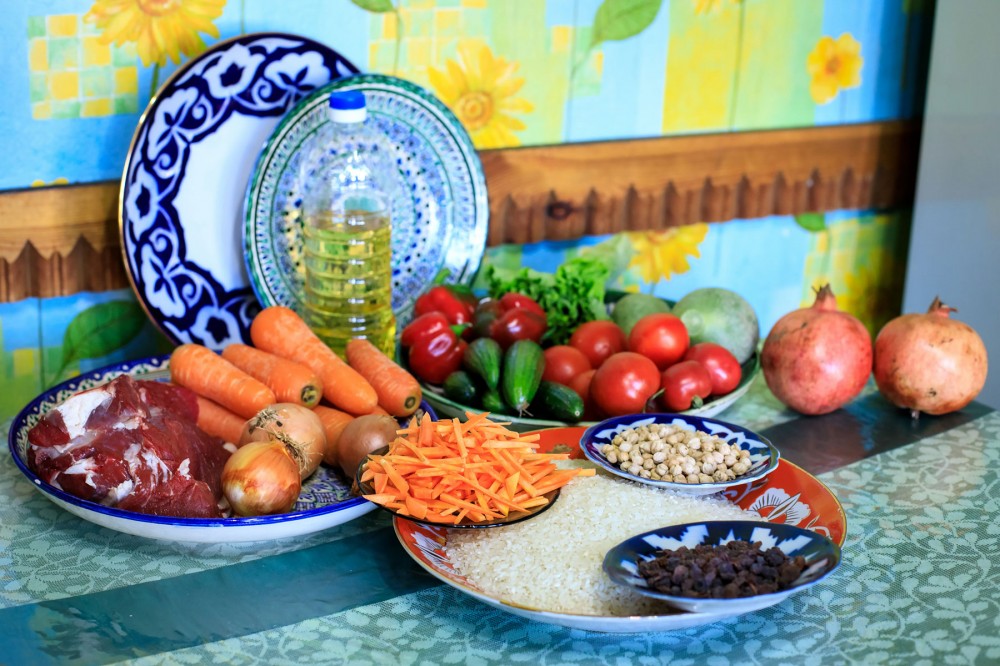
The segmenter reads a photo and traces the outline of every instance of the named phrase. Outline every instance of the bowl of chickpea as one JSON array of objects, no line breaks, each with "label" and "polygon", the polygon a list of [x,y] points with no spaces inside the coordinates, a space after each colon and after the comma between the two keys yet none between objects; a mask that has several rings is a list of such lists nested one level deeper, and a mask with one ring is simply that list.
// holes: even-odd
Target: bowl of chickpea
[{"label": "bowl of chickpea", "polygon": [[682,414],[646,413],[613,417],[597,423],[586,430],[581,438],[580,447],[586,457],[609,472],[630,480],[693,495],[708,495],[763,478],[778,467],[780,453],[768,439],[746,428],[711,418]]}]

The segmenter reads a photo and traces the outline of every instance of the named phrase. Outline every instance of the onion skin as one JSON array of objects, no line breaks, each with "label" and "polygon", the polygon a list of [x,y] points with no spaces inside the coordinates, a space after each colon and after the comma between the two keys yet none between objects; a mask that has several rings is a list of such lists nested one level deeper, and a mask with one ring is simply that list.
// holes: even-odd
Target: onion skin
[{"label": "onion skin", "polygon": [[872,338],[862,323],[852,315],[838,310],[835,297],[828,284],[817,291],[817,298],[813,306],[793,311],[780,318],[766,338],[761,355],[762,370],[769,389],[785,405],[803,414],[818,415],[834,411],[854,399],[864,388],[871,374],[873,354]]},{"label": "onion skin", "polygon": [[398,422],[391,416],[372,414],[357,417],[345,427],[340,437],[338,445],[338,463],[344,473],[349,479],[353,479],[360,465],[370,453],[391,444],[397,436],[396,432],[399,428]]},{"label": "onion skin", "polygon": [[300,479],[305,480],[317,469],[323,458],[327,443],[324,427],[319,417],[310,409],[294,403],[277,403],[261,410],[256,416],[246,422],[239,443],[239,447],[251,442],[279,440],[289,448],[289,453],[298,465],[300,472]]},{"label": "onion skin", "polygon": [[242,516],[269,515],[287,513],[293,508],[301,490],[301,484],[298,465],[289,453],[285,444],[276,439],[264,442],[251,442],[241,447],[227,460],[222,473],[223,492],[235,514]]},{"label": "onion skin", "polygon": [[927,313],[902,315],[888,322],[876,337],[874,371],[876,384],[881,394],[894,405],[910,410],[914,419],[922,412],[933,415],[945,414],[965,408],[980,392],[986,381],[988,366],[987,350],[976,330],[963,322],[949,318],[950,313],[956,311],[935,299]]}]

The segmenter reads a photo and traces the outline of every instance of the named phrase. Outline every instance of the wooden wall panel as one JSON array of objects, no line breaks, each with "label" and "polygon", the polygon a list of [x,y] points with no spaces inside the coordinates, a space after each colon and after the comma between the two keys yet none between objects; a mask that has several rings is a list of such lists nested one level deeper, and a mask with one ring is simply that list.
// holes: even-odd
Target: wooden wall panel
[{"label": "wooden wall panel", "polygon": [[[486,151],[481,154],[489,191],[491,215],[488,245],[574,239],[629,230],[660,230],[680,225],[844,209],[908,208],[912,203],[919,146],[919,122],[890,122],[842,126],[708,135]],[[118,182],[0,193],[0,302],[127,287],[129,283],[122,262],[117,223]]]}]

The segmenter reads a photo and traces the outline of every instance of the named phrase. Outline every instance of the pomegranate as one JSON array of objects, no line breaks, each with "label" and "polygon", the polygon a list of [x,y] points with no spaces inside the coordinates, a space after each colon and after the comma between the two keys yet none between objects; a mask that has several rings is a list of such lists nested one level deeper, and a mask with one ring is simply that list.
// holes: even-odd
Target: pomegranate
[{"label": "pomegranate", "polygon": [[917,418],[920,412],[936,415],[957,411],[967,405],[982,391],[987,375],[987,353],[983,341],[973,328],[963,322],[948,318],[955,310],[935,298],[927,313],[902,315],[886,323],[876,338],[874,372],[877,387],[884,397],[896,406],[910,409],[913,417]]},{"label": "pomegranate", "polygon": [[838,310],[835,296],[828,284],[817,291],[815,303],[810,307],[792,311],[778,320],[764,341],[761,358],[762,369],[768,387],[782,403],[803,414],[816,415],[832,412],[853,399],[862,391],[871,373],[872,361],[872,341],[864,325],[852,315]]}]

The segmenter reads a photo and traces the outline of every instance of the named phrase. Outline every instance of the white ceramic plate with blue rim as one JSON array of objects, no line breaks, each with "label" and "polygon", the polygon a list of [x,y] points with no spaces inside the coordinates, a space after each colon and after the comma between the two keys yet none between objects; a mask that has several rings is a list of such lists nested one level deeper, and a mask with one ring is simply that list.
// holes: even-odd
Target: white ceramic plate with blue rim
[{"label": "white ceramic plate with blue rim", "polygon": [[470,282],[480,264],[486,245],[489,211],[486,184],[479,157],[464,127],[442,102],[419,86],[394,77],[368,74],[333,81],[303,100],[281,121],[257,162],[246,195],[244,237],[247,267],[255,293],[263,306],[282,305],[303,313],[303,288],[301,191],[297,175],[309,141],[327,121],[328,96],[333,91],[359,90],[365,93],[369,128],[387,138],[386,145],[398,172],[389,176],[397,182],[391,197],[392,306],[398,321],[408,321],[414,301],[443,270],[447,272],[446,282]]},{"label": "white ceramic plate with blue rim", "polygon": [[[36,489],[57,505],[75,515],[98,525],[117,531],[142,537],[180,542],[221,543],[272,540],[309,534],[339,525],[372,511],[377,505],[351,493],[351,480],[323,465],[304,482],[298,501],[291,512],[272,516],[219,518],[215,519],[154,516],[123,510],[78,498],[43,481],[27,466],[28,433],[49,411],[74,394],[105,384],[121,374],[128,374],[137,379],[165,381],[169,378],[169,356],[164,355],[108,366],[71,379],[43,393],[25,407],[14,420],[9,431],[9,449],[15,464]],[[420,406],[436,420],[434,412],[425,402]]]},{"label": "white ceramic plate with blue rim", "polygon": [[[732,487],[752,482],[773,472],[778,466],[780,454],[770,441],[758,434],[743,427],[704,416],[664,413],[651,413],[612,417],[589,427],[581,438],[580,447],[586,457],[609,472],[630,480],[693,495],[706,495],[720,492]],[[606,444],[610,444],[617,435],[627,430],[654,424],[673,425],[689,431],[699,431],[716,436],[728,444],[749,452],[751,468],[731,481],[706,483],[683,483],[649,479],[636,476],[608,461],[601,449]]]},{"label": "white ceramic plate with blue rim", "polygon": [[[612,581],[635,592],[661,600],[678,609],[694,613],[714,613],[741,614],[777,604],[793,594],[813,586],[829,575],[839,566],[841,559],[841,548],[828,538],[813,531],[790,524],[740,521],[709,521],[669,526],[653,530],[630,538],[612,548],[604,558],[603,569]],[[662,551],[673,551],[683,546],[692,549],[701,544],[713,546],[726,544],[732,541],[760,542],[763,552],[775,546],[791,558],[802,555],[807,566],[789,587],[776,592],[737,598],[695,598],[662,593],[649,587],[646,580],[638,571],[638,562],[654,560]]]},{"label": "white ceramic plate with blue rim", "polygon": [[158,327],[175,343],[197,342],[218,351],[233,342],[249,342],[249,324],[259,307],[252,290],[242,254],[242,206],[252,167],[268,137],[287,110],[322,85],[359,70],[331,48],[300,36],[262,32],[220,42],[186,63],[159,89],[140,119],[127,157],[120,191],[119,220],[125,267],[141,304]]}]

